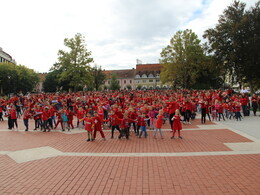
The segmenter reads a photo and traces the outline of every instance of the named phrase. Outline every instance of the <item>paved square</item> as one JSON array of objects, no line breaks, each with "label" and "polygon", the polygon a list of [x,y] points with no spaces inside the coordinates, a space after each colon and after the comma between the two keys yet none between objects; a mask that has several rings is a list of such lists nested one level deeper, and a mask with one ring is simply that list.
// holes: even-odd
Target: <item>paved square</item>
[{"label": "paved square", "polygon": [[[103,141],[99,134],[95,142],[86,142],[87,132],[76,129],[66,133],[56,130],[49,132],[34,131],[24,132],[21,119],[19,121],[19,130],[8,131],[6,121],[0,123],[0,194],[95,194],[226,194],[260,194],[260,147],[259,140],[255,138],[239,132],[219,123],[208,123],[202,126],[199,120],[193,121],[192,125],[183,125],[184,129],[181,133],[184,139],[170,139],[171,135],[168,124],[163,126],[163,138],[153,139],[153,131],[148,131],[148,138],[138,138],[131,132],[130,140],[110,139],[111,130],[105,130],[106,141]],[[29,123],[32,130],[33,121]]]}]

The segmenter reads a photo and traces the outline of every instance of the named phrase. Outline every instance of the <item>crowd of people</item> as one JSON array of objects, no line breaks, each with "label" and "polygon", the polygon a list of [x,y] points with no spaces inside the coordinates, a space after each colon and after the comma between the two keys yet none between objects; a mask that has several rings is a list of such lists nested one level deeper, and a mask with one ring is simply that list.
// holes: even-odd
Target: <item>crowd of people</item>
[{"label": "crowd of people", "polygon": [[[156,139],[158,131],[163,139],[162,130],[162,125],[168,121],[172,130],[172,134],[171,139],[175,138],[175,134],[177,131],[179,139],[183,139],[180,133],[183,124],[189,125],[199,112],[201,119],[201,123],[205,124],[208,118],[209,121],[232,120],[241,121],[243,117],[249,116],[251,108],[255,117],[260,104],[260,97],[254,94],[250,99],[248,94],[242,93],[237,94],[230,90],[223,91],[217,90],[148,90],[146,91],[91,92],[61,93],[44,93],[36,94],[18,95],[8,98],[0,98],[0,120],[4,120],[5,116],[8,120],[8,129],[18,129],[17,119],[22,118],[24,122],[25,131],[29,131],[29,120],[34,120],[34,132],[38,129],[44,132],[48,132],[54,129],[69,130],[76,128],[85,129],[88,133],[87,141],[94,141],[96,137],[97,132],[100,132],[102,138],[105,139],[105,135],[103,131],[105,125],[111,128],[111,139],[113,139],[115,129],[119,132],[118,140],[124,137],[129,140],[131,127],[135,135],[141,138],[143,134],[146,139],[147,135],[147,127],[154,131],[153,135]],[[74,121],[77,126],[74,127]]]}]

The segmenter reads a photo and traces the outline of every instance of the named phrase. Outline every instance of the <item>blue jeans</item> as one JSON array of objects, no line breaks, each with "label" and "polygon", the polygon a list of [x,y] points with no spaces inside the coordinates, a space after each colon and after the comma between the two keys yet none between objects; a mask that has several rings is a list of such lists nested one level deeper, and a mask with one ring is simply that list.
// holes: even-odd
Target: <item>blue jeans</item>
[{"label": "blue jeans", "polygon": [[154,131],[154,136],[156,136],[158,129],[160,133],[161,138],[162,136],[162,132],[161,128],[156,128],[155,133]]},{"label": "blue jeans", "polygon": [[146,137],[147,137],[146,126],[141,126],[141,131],[139,136],[141,137],[143,132],[144,132],[145,136]]}]

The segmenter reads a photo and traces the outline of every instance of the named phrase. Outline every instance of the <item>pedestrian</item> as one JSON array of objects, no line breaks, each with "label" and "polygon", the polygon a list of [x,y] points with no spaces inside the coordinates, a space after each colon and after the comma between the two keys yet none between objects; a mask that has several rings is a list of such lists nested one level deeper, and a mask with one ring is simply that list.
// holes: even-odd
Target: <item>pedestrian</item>
[{"label": "pedestrian", "polygon": [[87,113],[87,116],[84,118],[80,120],[84,120],[85,122],[85,129],[88,133],[88,139],[86,140],[87,142],[92,141],[94,141],[93,134],[92,134],[94,126],[94,122],[92,118],[90,113]]},{"label": "pedestrian", "polygon": [[178,137],[181,139],[183,139],[180,133],[180,132],[182,129],[182,125],[180,121],[180,117],[181,117],[179,109],[178,108],[175,112],[175,114],[173,118],[172,117],[173,123],[173,128],[172,126],[173,131],[171,139],[175,139],[174,138],[176,131],[178,131]]},{"label": "pedestrian", "polygon": [[23,114],[23,120],[25,128],[26,128],[25,131],[28,131],[29,125],[29,119],[31,116],[30,109],[28,108],[26,108]]},{"label": "pedestrian", "polygon": [[96,138],[96,135],[97,131],[100,132],[101,136],[103,139],[104,140],[105,140],[105,136],[102,129],[102,121],[100,117],[99,117],[97,112],[95,110],[93,119],[94,123],[94,131],[93,142]]},{"label": "pedestrian", "polygon": [[148,117],[147,119],[145,113],[142,113],[141,117],[139,118],[141,131],[139,135],[139,138],[141,138],[143,131],[144,133],[145,138],[147,138],[148,134],[147,135],[146,127],[147,123],[146,123],[149,119]]},{"label": "pedestrian", "polygon": [[160,133],[161,139],[163,139],[162,132],[162,130],[161,129],[164,121],[163,116],[164,111],[162,110],[160,110],[158,115],[157,116],[156,122],[155,123],[155,127],[154,138],[156,138],[157,131],[161,132]]}]

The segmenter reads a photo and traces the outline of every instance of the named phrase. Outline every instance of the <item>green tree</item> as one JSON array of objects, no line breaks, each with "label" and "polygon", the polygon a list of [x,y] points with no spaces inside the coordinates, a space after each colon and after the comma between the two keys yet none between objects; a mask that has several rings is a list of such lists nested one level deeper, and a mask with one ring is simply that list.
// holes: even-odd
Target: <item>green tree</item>
[{"label": "green tree", "polygon": [[99,90],[101,85],[103,84],[106,77],[106,76],[102,71],[101,66],[98,67],[96,64],[92,69],[92,71],[93,83],[95,90],[97,91]]},{"label": "green tree", "polygon": [[51,71],[53,72],[49,72],[46,77],[43,83],[43,88],[44,92],[56,92],[59,87],[58,75],[57,71]]},{"label": "green tree", "polygon": [[112,74],[111,80],[109,88],[111,89],[109,90],[119,90],[120,89],[119,80],[118,82],[117,78],[115,74]]},{"label": "green tree", "polygon": [[214,79],[210,77],[213,75],[207,75],[211,72],[207,70],[214,68],[212,64],[208,64],[209,62],[208,58],[205,54],[204,50],[196,34],[187,28],[186,30],[177,32],[170,41],[170,45],[163,49],[161,53],[162,61],[164,67],[161,73],[161,79],[163,83],[171,83],[175,87],[190,88],[195,85],[196,85],[200,76],[205,77],[212,79]]},{"label": "green tree", "polygon": [[75,91],[76,90],[81,90],[87,85],[91,85],[93,81],[90,64],[91,63],[93,62],[93,58],[89,57],[91,56],[91,52],[87,50],[84,37],[80,34],[79,33],[75,35],[75,37],[70,39],[66,38],[64,40],[64,45],[67,47],[68,51],[63,50],[59,50],[58,55],[58,63],[57,63],[52,67],[51,71],[53,70],[57,70],[59,71],[58,78],[60,82],[60,83],[64,82],[68,83],[69,87]]},{"label": "green tree", "polygon": [[37,74],[34,70],[28,68],[22,65],[17,65],[10,63],[0,63],[0,90],[1,94],[5,94],[21,92],[25,93],[31,91],[35,88],[39,81],[39,78]]},{"label": "green tree", "polygon": [[251,92],[253,92],[253,84],[259,77],[260,71],[259,64],[260,56],[259,58],[260,38],[260,12],[259,7],[260,1],[257,2],[255,7],[249,8],[251,9],[247,11],[245,10],[246,4],[239,1],[234,1],[231,5],[226,8],[223,13],[220,17],[216,26],[205,31],[204,38],[207,38],[209,43],[209,52],[212,52],[219,65],[222,65],[223,70],[225,71],[225,75],[229,77],[232,82],[247,82],[250,84]]}]

